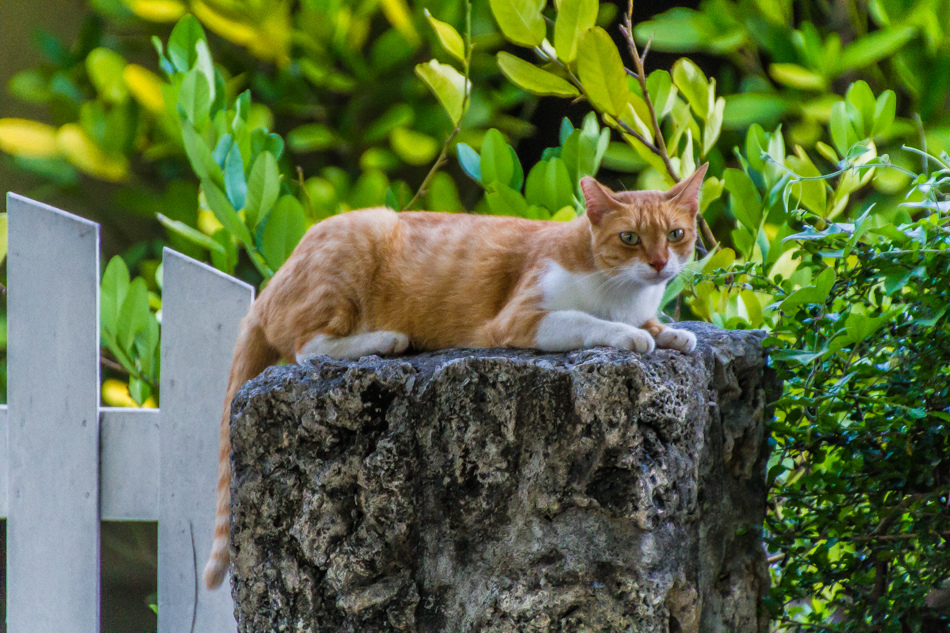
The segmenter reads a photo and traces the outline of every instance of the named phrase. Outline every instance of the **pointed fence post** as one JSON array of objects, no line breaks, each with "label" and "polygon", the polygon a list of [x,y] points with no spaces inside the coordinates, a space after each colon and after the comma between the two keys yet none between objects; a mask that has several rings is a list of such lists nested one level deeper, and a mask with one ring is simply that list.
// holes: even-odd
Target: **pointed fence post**
[{"label": "pointed fence post", "polygon": [[8,301],[8,426],[7,623],[10,633],[96,632],[100,629],[99,400],[99,228],[97,224],[11,193],[7,199],[9,240],[8,271],[10,290]]},{"label": "pointed fence post", "polygon": [[220,418],[233,349],[238,334],[240,321],[246,313],[253,298],[253,288],[214,269],[166,248],[164,256],[161,368],[159,547],[159,633],[186,633],[191,630],[193,608],[195,616],[194,631],[204,633],[233,633],[236,629],[229,582],[216,591],[208,592],[199,577],[210,552],[214,520]]}]

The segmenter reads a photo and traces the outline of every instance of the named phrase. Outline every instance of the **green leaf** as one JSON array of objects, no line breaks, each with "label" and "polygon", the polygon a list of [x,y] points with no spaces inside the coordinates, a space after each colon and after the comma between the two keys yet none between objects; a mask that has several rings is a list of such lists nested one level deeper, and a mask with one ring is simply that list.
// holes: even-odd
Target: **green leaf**
[{"label": "green leaf", "polygon": [[168,55],[173,65],[178,72],[187,73],[197,61],[197,55],[196,46],[198,41],[207,41],[204,31],[196,18],[189,14],[181,18],[174,28],[169,38],[168,49]]},{"label": "green leaf", "polygon": [[439,100],[454,123],[458,124],[463,114],[463,105],[467,87],[465,77],[454,68],[448,65],[442,64],[433,59],[427,64],[420,64],[415,67],[416,74],[424,81]]},{"label": "green leaf", "polygon": [[220,247],[220,251],[216,250],[210,252],[212,263],[217,269],[229,275],[233,275],[238,261],[238,252],[232,235],[224,228],[220,228],[212,235],[212,240],[216,242]]},{"label": "green leaf", "polygon": [[564,161],[559,158],[553,158],[546,162],[545,179],[546,202],[545,207],[553,212],[567,206],[573,206],[574,202],[573,195],[574,187]]},{"label": "green leaf", "polygon": [[592,103],[597,109],[618,118],[624,111],[629,98],[625,71],[618,49],[606,31],[599,27],[587,31],[580,41],[577,56],[577,63],[579,79]]},{"label": "green leaf", "polygon": [[648,92],[654,104],[656,114],[658,119],[661,119],[671,111],[675,103],[675,98],[678,91],[672,84],[672,79],[669,73],[664,70],[657,70],[650,74],[647,79],[647,86]]},{"label": "green leaf", "polygon": [[580,93],[576,87],[560,77],[542,69],[509,53],[502,51],[497,54],[498,65],[506,77],[516,85],[537,95],[544,96],[577,97]]},{"label": "green leaf", "polygon": [[572,221],[578,217],[577,210],[572,204],[571,206],[565,206],[552,215],[551,220],[563,222]]},{"label": "green leaf", "polygon": [[509,145],[508,148],[511,158],[513,166],[513,174],[509,185],[516,190],[520,191],[524,183],[524,172],[519,158],[513,147]]},{"label": "green leaf", "polygon": [[440,149],[440,144],[432,137],[417,131],[404,128],[396,128],[391,134],[390,141],[393,151],[406,163],[410,165],[423,165],[433,160]]},{"label": "green leaf", "polygon": [[289,194],[281,197],[266,218],[261,241],[261,251],[270,267],[275,270],[281,266],[290,255],[306,231],[306,218],[300,202],[294,197]]},{"label": "green leaf", "polygon": [[458,143],[456,146],[457,155],[460,165],[467,175],[477,182],[483,183],[480,162],[480,155],[471,147],[464,143]]},{"label": "green leaf", "polygon": [[165,215],[158,213],[157,218],[161,224],[171,231],[213,252],[224,254],[224,247],[210,237],[203,233],[182,222],[169,218]]},{"label": "green leaf", "polygon": [[873,93],[867,83],[862,80],[853,83],[849,88],[846,94],[846,101],[857,109],[860,114],[859,118],[852,116],[852,121],[860,138],[867,138],[870,136],[869,131],[872,124],[876,105]]},{"label": "green leaf", "polygon": [[596,175],[597,167],[597,157],[599,141],[595,141],[587,135],[583,134],[581,130],[575,130],[564,142],[561,157],[568,170],[572,183],[578,183],[583,177]]},{"label": "green leaf", "polygon": [[703,130],[702,155],[705,156],[712,150],[719,138],[721,131],[724,116],[725,104],[725,98],[719,97],[715,102],[707,117]]},{"label": "green leaf", "polygon": [[195,129],[203,129],[209,121],[211,101],[211,94],[207,83],[203,75],[197,70],[192,70],[187,73],[179,88],[178,95],[178,106],[180,111]]},{"label": "green leaf", "polygon": [[706,120],[709,110],[709,82],[700,68],[688,58],[682,58],[675,63],[673,67],[672,79],[681,94],[686,98],[692,109],[701,119]]},{"label": "green leaf", "polygon": [[125,352],[131,355],[136,333],[148,327],[148,322],[150,315],[147,287],[143,278],[137,277],[129,285],[127,294],[121,305],[116,323],[117,327],[117,343]]},{"label": "green leaf", "polygon": [[196,60],[195,69],[201,73],[208,85],[211,103],[215,102],[216,92],[216,85],[217,79],[209,48],[206,40],[201,39],[196,42],[195,48],[196,52]]},{"label": "green leaf", "polygon": [[723,127],[734,130],[745,128],[754,123],[758,123],[766,127],[770,127],[777,123],[789,108],[789,103],[783,98],[776,95],[761,93],[744,93],[744,94],[727,95],[723,116]]},{"label": "green leaf", "polygon": [[119,313],[128,292],[130,281],[129,271],[123,259],[115,255],[109,262],[102,276],[100,292],[100,321],[103,338],[108,342],[114,341],[118,331]]},{"label": "green leaf", "polygon": [[901,48],[916,35],[916,29],[911,26],[895,26],[882,29],[860,38],[847,46],[843,49],[835,67],[836,74],[840,75],[852,70],[870,65],[888,57]]},{"label": "green leaf", "polygon": [[249,225],[256,226],[268,212],[278,197],[280,188],[280,175],[275,157],[269,151],[264,151],[259,154],[252,167],[248,183],[245,211],[246,219]]},{"label": "green leaf", "polygon": [[566,64],[573,62],[577,54],[577,46],[582,35],[595,26],[599,7],[597,0],[562,0],[558,5],[557,17],[554,30],[554,46],[557,57]]},{"label": "green leaf", "polygon": [[[820,216],[825,217],[827,202],[827,193],[824,180],[811,180],[797,183],[791,186],[791,194],[793,198],[800,199],[804,206]],[[821,176],[820,172],[803,150],[796,155],[786,157],[786,166],[800,176],[809,177]]]},{"label": "green leaf", "polygon": [[834,269],[830,268],[825,268],[813,281],[812,285],[798,289],[786,298],[780,304],[780,309],[786,313],[790,313],[796,308],[802,305],[809,304],[824,304],[827,300],[836,278]]},{"label": "green leaf", "polygon": [[725,188],[731,194],[731,209],[737,220],[754,234],[756,234],[762,219],[762,203],[758,193],[750,178],[741,170],[729,168],[724,171]]},{"label": "green leaf", "polygon": [[574,130],[573,124],[571,122],[567,117],[563,117],[559,133],[559,142],[562,146],[566,140]]},{"label": "green leaf", "polygon": [[90,79],[100,96],[108,102],[117,103],[124,102],[128,95],[128,90],[123,74],[126,64],[125,58],[108,48],[100,47],[91,51],[87,56],[85,62],[86,69]]},{"label": "green leaf", "polygon": [[498,182],[505,185],[511,185],[515,175],[515,167],[512,155],[503,135],[498,130],[491,128],[485,135],[481,149],[480,170],[482,184],[489,185]]},{"label": "green leaf", "polygon": [[287,133],[287,142],[291,149],[298,153],[302,153],[325,150],[336,144],[335,136],[331,130],[324,125],[315,123],[309,123],[297,127]]},{"label": "green leaf", "polygon": [[635,28],[636,39],[641,42],[646,42],[649,38],[653,39],[653,49],[667,52],[690,51],[705,47],[709,40],[708,25],[708,19],[705,14],[691,9],[676,7],[660,15],[655,19],[637,24]]},{"label": "green leaf", "polygon": [[202,181],[202,189],[211,211],[228,232],[241,242],[248,247],[252,246],[252,239],[248,229],[222,190],[216,185],[209,181]]},{"label": "green leaf", "polygon": [[835,103],[832,107],[831,117],[829,126],[834,144],[840,155],[845,156],[853,145],[859,142],[859,138],[852,125],[851,119],[848,115],[847,105],[843,100]]},{"label": "green leaf", "polygon": [[188,121],[181,121],[182,138],[185,150],[193,169],[201,180],[209,180],[223,187],[223,175],[220,167],[214,159],[211,151],[204,139],[199,135]]},{"label": "green leaf", "polygon": [[487,188],[486,199],[493,214],[498,215],[525,217],[528,207],[526,200],[519,192],[506,185],[496,181]]},{"label": "green leaf", "polygon": [[394,105],[367,127],[362,137],[365,142],[376,142],[389,135],[394,129],[402,127],[408,127],[412,125],[415,119],[415,114],[412,106],[405,103],[399,103]]},{"label": "green leaf", "polygon": [[769,74],[777,82],[790,87],[803,90],[820,91],[825,89],[827,85],[826,79],[821,75],[796,64],[790,63],[774,63],[769,66]]},{"label": "green leaf", "polygon": [[0,213],[0,262],[1,264],[6,257],[8,252],[8,217],[6,213]]},{"label": "green leaf", "polygon": [[247,190],[243,160],[237,143],[232,143],[225,161],[223,177],[224,176],[225,191],[230,202],[237,209],[244,209]]},{"label": "green leaf", "polygon": [[875,137],[887,133],[890,129],[895,119],[896,111],[896,96],[893,90],[885,90],[876,100],[874,112],[872,119],[872,128],[870,136]]},{"label": "green leaf", "polygon": [[454,27],[433,17],[427,8],[424,13],[429,22],[436,34],[443,48],[450,54],[463,64],[466,62],[465,47],[462,37]]},{"label": "green leaf", "polygon": [[546,26],[541,12],[546,0],[489,0],[490,6],[501,31],[507,39],[516,44],[528,47],[540,46],[546,35]]}]

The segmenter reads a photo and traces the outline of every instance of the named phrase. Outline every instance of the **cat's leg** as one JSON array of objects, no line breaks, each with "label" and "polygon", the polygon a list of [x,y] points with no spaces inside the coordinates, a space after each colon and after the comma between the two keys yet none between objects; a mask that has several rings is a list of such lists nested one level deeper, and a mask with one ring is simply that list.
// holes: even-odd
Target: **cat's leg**
[{"label": "cat's leg", "polygon": [[335,336],[324,334],[318,334],[301,347],[296,354],[296,359],[298,363],[312,356],[319,355],[326,355],[339,360],[356,360],[365,356],[396,354],[404,352],[409,347],[409,339],[405,334],[389,331],[376,331],[346,336]]},{"label": "cat's leg", "polygon": [[654,350],[655,345],[653,337],[644,330],[624,323],[600,319],[584,312],[574,310],[550,311],[541,318],[535,336],[534,347],[547,351],[566,351],[601,346],[607,346],[634,351],[640,353],[648,353]]},{"label": "cat's leg", "polygon": [[643,329],[650,333],[655,340],[657,347],[665,349],[672,349],[687,353],[692,352],[695,348],[697,344],[696,335],[689,331],[670,327],[660,322],[656,318],[648,320],[643,326]]}]

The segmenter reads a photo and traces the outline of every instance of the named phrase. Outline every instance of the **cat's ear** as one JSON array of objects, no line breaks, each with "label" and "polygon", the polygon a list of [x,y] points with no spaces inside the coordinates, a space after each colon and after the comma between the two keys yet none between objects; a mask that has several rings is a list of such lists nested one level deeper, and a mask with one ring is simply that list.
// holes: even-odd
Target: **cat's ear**
[{"label": "cat's ear", "polygon": [[708,163],[705,163],[686,179],[677,184],[666,192],[666,197],[670,202],[674,202],[688,209],[694,214],[698,212],[699,206],[699,194],[703,181],[704,176],[708,168]]},{"label": "cat's ear", "polygon": [[581,179],[580,183],[584,196],[587,216],[593,225],[598,225],[605,215],[617,209],[620,203],[616,198],[613,192],[599,183],[593,178],[588,176]]}]

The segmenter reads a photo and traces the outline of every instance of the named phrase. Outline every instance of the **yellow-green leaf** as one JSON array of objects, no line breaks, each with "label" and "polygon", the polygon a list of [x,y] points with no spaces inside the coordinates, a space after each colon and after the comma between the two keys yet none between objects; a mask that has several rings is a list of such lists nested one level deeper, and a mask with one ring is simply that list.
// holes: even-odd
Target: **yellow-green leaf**
[{"label": "yellow-green leaf", "polygon": [[0,122],[0,151],[10,154],[30,158],[43,158],[56,156],[59,152],[56,142],[56,130],[52,126],[32,120],[13,118],[2,118]]},{"label": "yellow-green leaf", "polygon": [[0,213],[0,263],[6,257],[8,248],[7,229],[7,213]]},{"label": "yellow-green leaf", "polygon": [[826,86],[826,81],[824,77],[799,65],[790,63],[774,63],[769,66],[769,73],[775,81],[790,87],[805,90],[824,90]]},{"label": "yellow-green leaf", "polygon": [[465,77],[450,65],[442,64],[433,59],[428,64],[418,64],[415,68],[416,74],[425,82],[440,101],[454,123],[459,123],[463,114],[463,104],[467,86]]},{"label": "yellow-green leaf", "polygon": [[587,31],[580,41],[577,54],[578,77],[595,108],[616,117],[620,116],[627,104],[629,91],[627,87],[626,75],[618,49],[606,31],[599,27]]},{"label": "yellow-green leaf", "polygon": [[562,0],[558,6],[558,12],[554,32],[554,46],[558,58],[565,63],[570,63],[576,58],[578,41],[584,33],[595,26],[599,5],[598,0]]},{"label": "yellow-green leaf", "polygon": [[176,0],[127,0],[126,3],[130,10],[137,16],[145,20],[155,22],[175,22],[184,15],[187,9],[183,2]]},{"label": "yellow-green leaf", "polygon": [[165,111],[165,104],[161,89],[162,81],[155,73],[137,64],[128,64],[124,69],[122,75],[128,89],[134,98],[146,108],[157,115],[162,115]]},{"label": "yellow-green leaf", "polygon": [[864,67],[877,62],[887,57],[902,47],[916,35],[916,29],[911,26],[894,26],[879,30],[855,40],[843,49],[836,65],[836,73],[840,75],[852,69]]},{"label": "yellow-green leaf", "polygon": [[61,153],[75,166],[82,171],[96,178],[112,182],[124,180],[128,173],[128,161],[125,156],[120,155],[108,154],[101,149],[89,138],[78,124],[70,123],[61,127],[57,132],[56,143]]},{"label": "yellow-green leaf", "polygon": [[498,53],[498,65],[507,78],[518,86],[535,94],[568,97],[576,97],[580,94],[576,87],[560,77],[542,69],[509,53],[503,51]]},{"label": "yellow-green leaf", "polygon": [[406,163],[412,165],[422,165],[431,161],[439,151],[439,143],[432,137],[417,131],[399,127],[392,131],[390,138],[391,146],[394,152]]},{"label": "yellow-green leaf", "polygon": [[445,22],[440,21],[432,16],[428,9],[424,10],[425,15],[436,34],[443,48],[462,63],[466,61],[464,41],[456,29],[451,25]]},{"label": "yellow-green leaf", "polygon": [[576,209],[572,206],[565,206],[557,211],[550,219],[554,221],[570,221],[578,218]]},{"label": "yellow-green leaf", "polygon": [[696,113],[705,121],[709,108],[709,82],[700,68],[688,58],[682,58],[674,64],[672,75],[674,83]]},{"label": "yellow-green leaf", "polygon": [[410,10],[405,0],[380,0],[379,5],[388,20],[410,45],[415,46],[419,44],[419,36],[414,27]]},{"label": "yellow-green leaf", "polygon": [[541,11],[544,5],[544,0],[489,0],[492,11],[501,30],[505,37],[514,43],[528,47],[540,46],[546,35],[546,26]]},{"label": "yellow-green leaf", "polygon": [[117,53],[107,48],[100,47],[91,51],[86,57],[85,64],[90,80],[96,88],[98,93],[107,101],[115,103],[122,102],[127,98],[128,92],[123,77],[123,73],[126,63],[125,59]]},{"label": "yellow-green leaf", "polygon": [[[810,181],[802,181],[792,185],[791,190],[792,197],[799,200],[806,208],[824,218],[827,208],[827,193],[824,180],[812,180]],[[786,157],[786,166],[800,176],[807,177],[821,176],[820,172],[805,152],[801,146],[795,146],[795,155]]]}]

